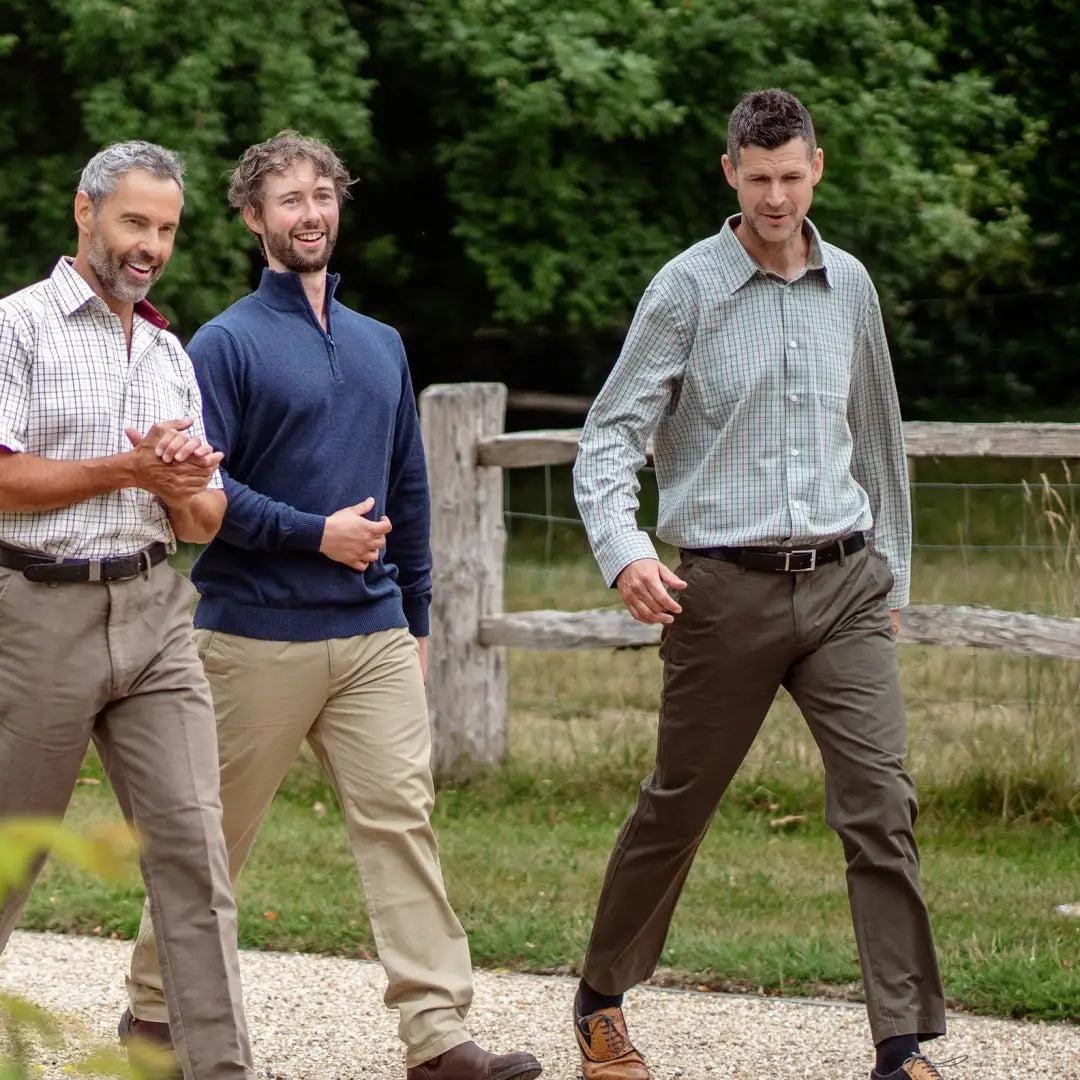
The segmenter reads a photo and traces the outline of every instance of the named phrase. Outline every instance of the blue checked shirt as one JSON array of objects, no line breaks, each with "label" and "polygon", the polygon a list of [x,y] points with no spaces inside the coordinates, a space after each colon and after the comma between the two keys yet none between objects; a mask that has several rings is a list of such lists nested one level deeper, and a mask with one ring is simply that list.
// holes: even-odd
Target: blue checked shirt
[{"label": "blue checked shirt", "polygon": [[658,538],[675,547],[771,545],[798,548],[817,545],[859,529],[871,534],[871,546],[887,560],[896,581],[887,601],[894,610],[908,603],[910,580],[910,506],[901,417],[877,295],[866,269],[852,256],[823,240],[807,220],[810,245],[806,268],[791,281],[761,269],[733,232],[740,219],[735,215],[718,233],[683,252],[662,268],[645,291],[616,364],[587,416],[574,473],[575,495],[596,558],[609,586],[631,560],[658,557],[649,536],[637,526],[639,471],[646,462],[646,440],[654,435],[654,459],[659,491]]}]

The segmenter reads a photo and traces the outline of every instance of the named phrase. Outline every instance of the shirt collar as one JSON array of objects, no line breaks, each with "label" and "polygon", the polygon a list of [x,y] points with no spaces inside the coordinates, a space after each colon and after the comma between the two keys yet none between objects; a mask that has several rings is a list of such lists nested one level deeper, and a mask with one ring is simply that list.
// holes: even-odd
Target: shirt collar
[{"label": "shirt collar", "polygon": [[[256,296],[269,306],[279,310],[290,311],[307,314],[312,310],[299,275],[291,271],[277,272],[264,266],[259,286],[256,291]],[[333,299],[340,280],[340,275],[328,273],[326,281],[327,305]]]},{"label": "shirt collar", "polygon": [[[720,257],[720,272],[730,294],[734,294],[756,274],[761,271],[761,267],[739,240],[734,231],[742,219],[742,214],[736,214],[727,219],[717,238]],[[803,232],[810,238],[806,264],[806,271],[821,270],[827,284],[832,287],[828,267],[824,258],[824,248],[819,232],[808,218],[803,221]]]},{"label": "shirt collar", "polygon": [[[64,256],[59,259],[50,277],[62,310],[65,315],[70,316],[94,301],[104,304],[103,300],[96,294],[90,285],[74,267],[71,257]],[[168,329],[168,321],[145,299],[133,304],[135,313],[155,327],[161,330]]]}]

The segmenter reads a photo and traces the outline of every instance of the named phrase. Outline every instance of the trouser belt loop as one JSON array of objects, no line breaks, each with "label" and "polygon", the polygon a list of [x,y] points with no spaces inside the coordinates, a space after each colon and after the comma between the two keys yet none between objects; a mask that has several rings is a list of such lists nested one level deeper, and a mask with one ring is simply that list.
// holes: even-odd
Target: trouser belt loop
[{"label": "trouser belt loop", "polygon": [[843,538],[838,538],[836,541],[839,553],[838,560],[840,567],[843,567],[845,563],[846,555]]}]

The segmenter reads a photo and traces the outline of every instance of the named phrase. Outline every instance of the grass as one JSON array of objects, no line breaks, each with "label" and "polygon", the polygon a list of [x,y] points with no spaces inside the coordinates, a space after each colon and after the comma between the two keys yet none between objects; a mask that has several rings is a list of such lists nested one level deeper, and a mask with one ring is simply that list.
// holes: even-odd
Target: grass
[{"label": "grass", "polygon": [[[645,744],[624,732],[613,756],[582,750],[576,765],[520,763],[461,787],[441,790],[435,819],[450,896],[469,934],[474,962],[480,966],[540,972],[572,972],[583,955],[599,885],[617,827],[630,805],[647,756]],[[740,778],[705,840],[681,902],[656,980],[662,983],[793,994],[824,994],[857,999],[861,993],[837,839],[822,825],[811,782],[765,785]],[[920,828],[924,876],[948,992],[954,1005],[987,1014],[1080,1021],[1080,922],[1057,914],[1055,905],[1076,899],[1080,826],[1015,822],[941,812],[931,807]],[[340,814],[312,759],[305,757],[294,767],[266,822],[239,890],[242,943],[247,947],[312,951],[367,958],[375,952]],[[30,897],[23,926],[130,938],[137,927],[143,892],[138,880],[105,884],[58,864],[50,864]],[[106,783],[79,786],[68,820],[81,826],[116,816]],[[803,823],[778,828],[771,822],[792,813],[808,815]],[[96,761],[84,771],[97,780]]]},{"label": "grass", "polygon": [[[919,785],[923,810],[919,825],[924,882],[951,1004],[986,1014],[1080,1022],[1080,921],[1058,914],[1055,906],[1080,901],[1080,664],[957,649],[901,646],[900,653],[909,713],[910,767]],[[488,968],[572,972],[583,956],[604,865],[640,780],[650,769],[660,671],[655,649],[557,653],[510,652],[510,765],[440,792],[435,817],[450,896],[470,936],[474,962]],[[817,750],[789,699],[781,695],[703,844],[676,916],[656,981],[714,988],[857,998],[861,993],[838,842],[822,822],[823,795]],[[915,511],[922,544],[915,553],[914,602],[974,603],[1079,616],[1075,521],[1070,511],[1067,471],[1052,464],[982,463],[981,482],[1011,485],[1041,469],[1049,479],[1025,495],[1010,487],[919,489]],[[339,809],[313,761],[305,755],[290,773],[265,823],[239,890],[242,943],[248,947],[305,950],[369,958],[374,948]],[[586,553],[580,528],[512,519],[505,598],[508,609],[593,607],[615,603]],[[29,899],[24,927],[130,937],[137,927],[143,892],[138,880],[107,884],[51,863]],[[83,826],[117,817],[110,793],[92,756],[73,802],[70,821]],[[508,504],[524,492],[566,514],[567,482],[523,475]],[[932,462],[919,462],[920,482],[949,484],[953,475]]]}]

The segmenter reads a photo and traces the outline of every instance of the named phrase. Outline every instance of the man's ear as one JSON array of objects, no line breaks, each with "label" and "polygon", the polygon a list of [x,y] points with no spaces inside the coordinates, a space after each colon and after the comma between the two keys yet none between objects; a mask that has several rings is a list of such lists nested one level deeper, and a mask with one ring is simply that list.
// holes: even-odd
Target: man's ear
[{"label": "man's ear", "polygon": [[811,181],[814,186],[821,180],[823,172],[823,150],[819,146],[814,152],[811,163]]},{"label": "man's ear", "polygon": [[92,232],[95,214],[92,200],[86,192],[78,191],[75,196],[73,211],[74,220],[80,233],[88,235]]},{"label": "man's ear", "polygon": [[249,230],[259,236],[263,236],[264,226],[262,216],[258,208],[251,206],[245,206],[242,211],[242,217]]},{"label": "man's ear", "polygon": [[729,185],[735,189],[737,186],[737,182],[736,167],[727,153],[722,156],[722,166]]}]

